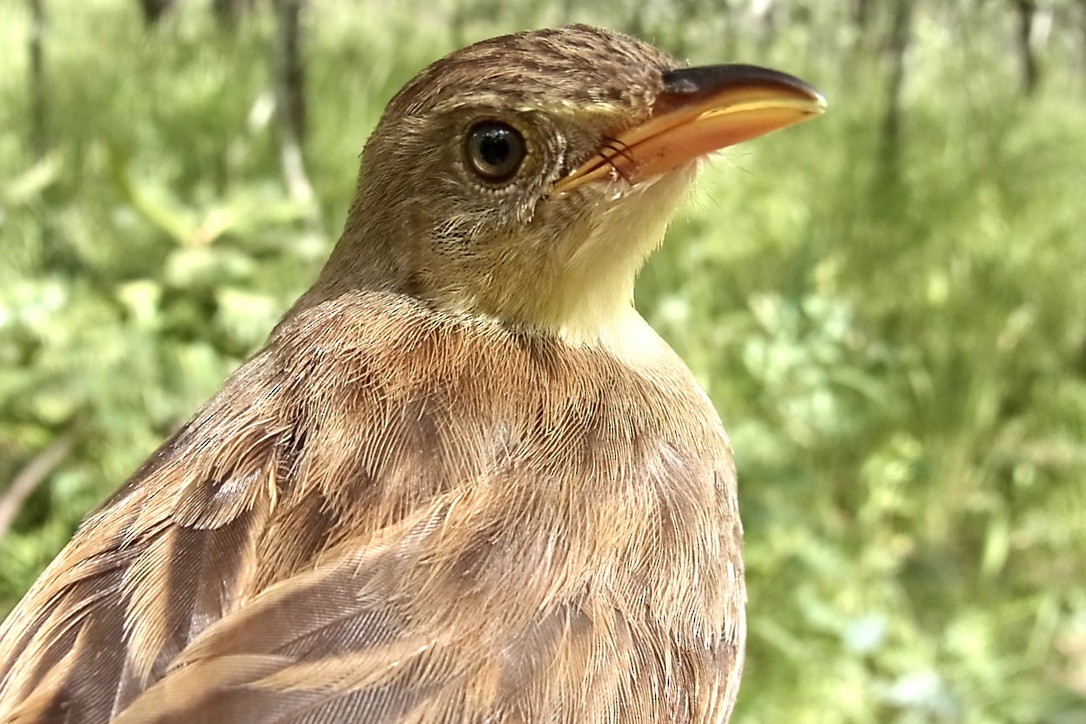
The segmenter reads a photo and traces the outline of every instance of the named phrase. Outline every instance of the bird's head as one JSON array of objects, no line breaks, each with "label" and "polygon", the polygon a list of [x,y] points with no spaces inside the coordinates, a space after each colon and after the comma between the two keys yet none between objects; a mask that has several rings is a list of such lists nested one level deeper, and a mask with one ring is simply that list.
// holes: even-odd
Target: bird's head
[{"label": "bird's head", "polygon": [[586,344],[617,335],[632,313],[632,289],[637,270],[658,243],[705,153],[808,119],[824,110],[822,97],[803,82],[784,74],[748,66],[689,67],[637,38],[584,26],[495,37],[454,53],[426,68],[393,98],[363,152],[357,196],[343,236],[316,289],[332,294],[349,286],[406,292],[448,313],[482,317]]}]

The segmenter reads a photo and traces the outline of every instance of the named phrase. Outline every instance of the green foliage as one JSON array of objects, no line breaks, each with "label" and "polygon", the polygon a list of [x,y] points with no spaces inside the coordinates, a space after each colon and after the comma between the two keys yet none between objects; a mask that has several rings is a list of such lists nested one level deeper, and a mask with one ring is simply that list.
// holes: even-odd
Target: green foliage
[{"label": "green foliage", "polygon": [[47,2],[48,154],[33,151],[25,49],[28,18],[9,0],[0,31],[0,480],[13,480],[52,440],[71,434],[76,445],[25,501],[0,545],[0,610],[9,609],[91,508],[121,481],[255,349],[290,302],[313,279],[344,218],[364,137],[392,92],[429,60],[459,44],[515,27],[583,18],[635,30],[703,63],[738,58],[785,68],[815,82],[831,100],[825,119],[736,149],[712,165],[638,285],[638,306],[693,367],[713,397],[733,438],[741,474],[750,594],[750,644],[738,721],[1086,721],[1086,284],[1086,209],[1086,102],[1070,49],[1053,44],[1041,93],[1028,101],[1017,95],[1011,23],[991,3],[921,4],[908,60],[899,157],[888,162],[881,132],[887,70],[878,28],[856,31],[839,8],[794,3],[775,29],[695,3],[618,3],[590,18],[584,8],[516,8],[487,2],[389,7],[315,0],[306,19],[310,134],[304,154],[320,207],[292,202],[282,179],[267,60],[275,34],[271,12],[262,7],[229,29],[190,3],[152,29],[142,27],[135,1]]}]

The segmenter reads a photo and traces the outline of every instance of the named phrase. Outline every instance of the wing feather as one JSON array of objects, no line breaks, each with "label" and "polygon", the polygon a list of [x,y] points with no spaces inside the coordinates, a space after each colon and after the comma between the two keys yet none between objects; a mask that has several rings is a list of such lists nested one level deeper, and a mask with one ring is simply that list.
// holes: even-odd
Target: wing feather
[{"label": "wing feather", "polygon": [[681,371],[657,370],[662,381],[650,380],[601,357],[503,336],[488,339],[478,329],[436,325],[425,311],[401,309],[388,329],[365,328],[381,317],[337,298],[336,307],[295,321],[303,332],[281,333],[123,487],[94,514],[0,629],[0,722],[63,720],[295,722],[382,721],[718,721],[730,710],[743,651],[742,580],[734,472],[715,414]]}]

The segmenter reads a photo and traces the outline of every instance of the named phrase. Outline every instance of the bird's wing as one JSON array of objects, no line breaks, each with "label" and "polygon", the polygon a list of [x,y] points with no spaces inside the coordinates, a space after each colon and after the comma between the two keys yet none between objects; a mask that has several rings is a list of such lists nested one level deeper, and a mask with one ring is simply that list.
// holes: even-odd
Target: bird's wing
[{"label": "bird's wing", "polygon": [[[511,560],[500,540],[486,541],[487,521],[478,518],[488,491],[449,495],[401,523],[371,549],[344,552],[310,571],[276,584],[205,631],[171,664],[170,671],[121,714],[117,723],[217,721],[246,722],[420,722],[489,721],[676,722],[715,721],[732,696],[682,654],[666,624],[649,614],[642,605],[613,605],[611,597],[557,581],[552,591],[539,591],[539,581],[553,581],[550,571]],[[726,668],[738,658],[735,643],[696,653]],[[495,589],[490,583],[505,569],[509,584]]]},{"label": "bird's wing", "polygon": [[[622,605],[617,598],[636,601],[637,595],[592,591],[574,574],[566,581],[554,573],[573,567],[559,539],[526,553],[513,542],[519,532],[499,530],[514,500],[502,496],[507,487],[494,482],[443,494],[360,547],[350,538],[323,553],[314,565],[246,598],[252,567],[262,502],[213,527],[166,526],[144,540],[109,547],[91,558],[83,575],[55,580],[48,590],[62,594],[44,602],[22,640],[10,643],[27,651],[9,672],[13,687],[26,682],[25,698],[10,708],[0,707],[10,721],[72,721],[165,722],[518,721],[696,721],[718,704],[710,682],[672,650],[674,632],[639,605]],[[737,656],[733,643],[696,654],[726,664]]]},{"label": "bird's wing", "polygon": [[[151,682],[164,675],[170,662],[208,625],[239,606],[253,582],[257,547],[269,517],[277,472],[289,448],[290,427],[270,412],[277,409],[274,389],[257,387],[243,405],[236,404],[243,385],[233,384],[215,398],[85,522],[0,628],[0,721],[102,721],[119,711]],[[267,360],[257,359],[238,377],[251,379]]]},{"label": "bird's wing", "polygon": [[[458,353],[459,341],[444,330],[425,337],[339,329],[323,318],[302,349],[260,355],[243,368],[199,414],[88,521],[9,618],[0,634],[0,721],[282,721],[491,720],[500,721],[712,721],[731,704],[742,645],[742,586],[735,568],[739,530],[720,526],[720,514],[738,525],[734,512],[720,509],[721,489],[734,487],[733,471],[694,446],[681,449],[648,433],[654,426],[602,400],[639,399],[640,389],[618,374],[598,375],[600,386],[554,382],[562,397],[549,398],[551,387],[534,381],[541,363],[531,350],[510,347],[505,354]],[[393,339],[376,348],[401,357],[385,361],[364,343],[339,340]],[[522,379],[519,388],[495,390],[489,380]],[[649,409],[674,410],[678,402],[656,402]],[[565,374],[557,361],[546,374]]]}]

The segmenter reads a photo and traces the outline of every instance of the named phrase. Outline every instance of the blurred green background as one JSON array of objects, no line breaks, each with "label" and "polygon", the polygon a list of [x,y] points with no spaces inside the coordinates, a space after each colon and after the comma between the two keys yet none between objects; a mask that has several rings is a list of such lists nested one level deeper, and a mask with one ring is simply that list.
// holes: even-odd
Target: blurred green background
[{"label": "blurred green background", "polygon": [[362,143],[392,93],[426,64],[462,44],[510,30],[582,20],[634,32],[696,63],[751,61],[794,72],[824,90],[831,110],[820,120],[731,150],[711,166],[638,284],[638,306],[692,366],[711,394],[734,440],[740,472],[750,588],[749,662],[735,720],[743,722],[1086,722],[1086,1],[851,0],[617,0],[590,10],[588,3],[494,0],[379,2],[271,1],[0,0],[0,614],[9,610],[87,512],[118,484],[256,348],[291,301],[313,280],[346,215]]}]

